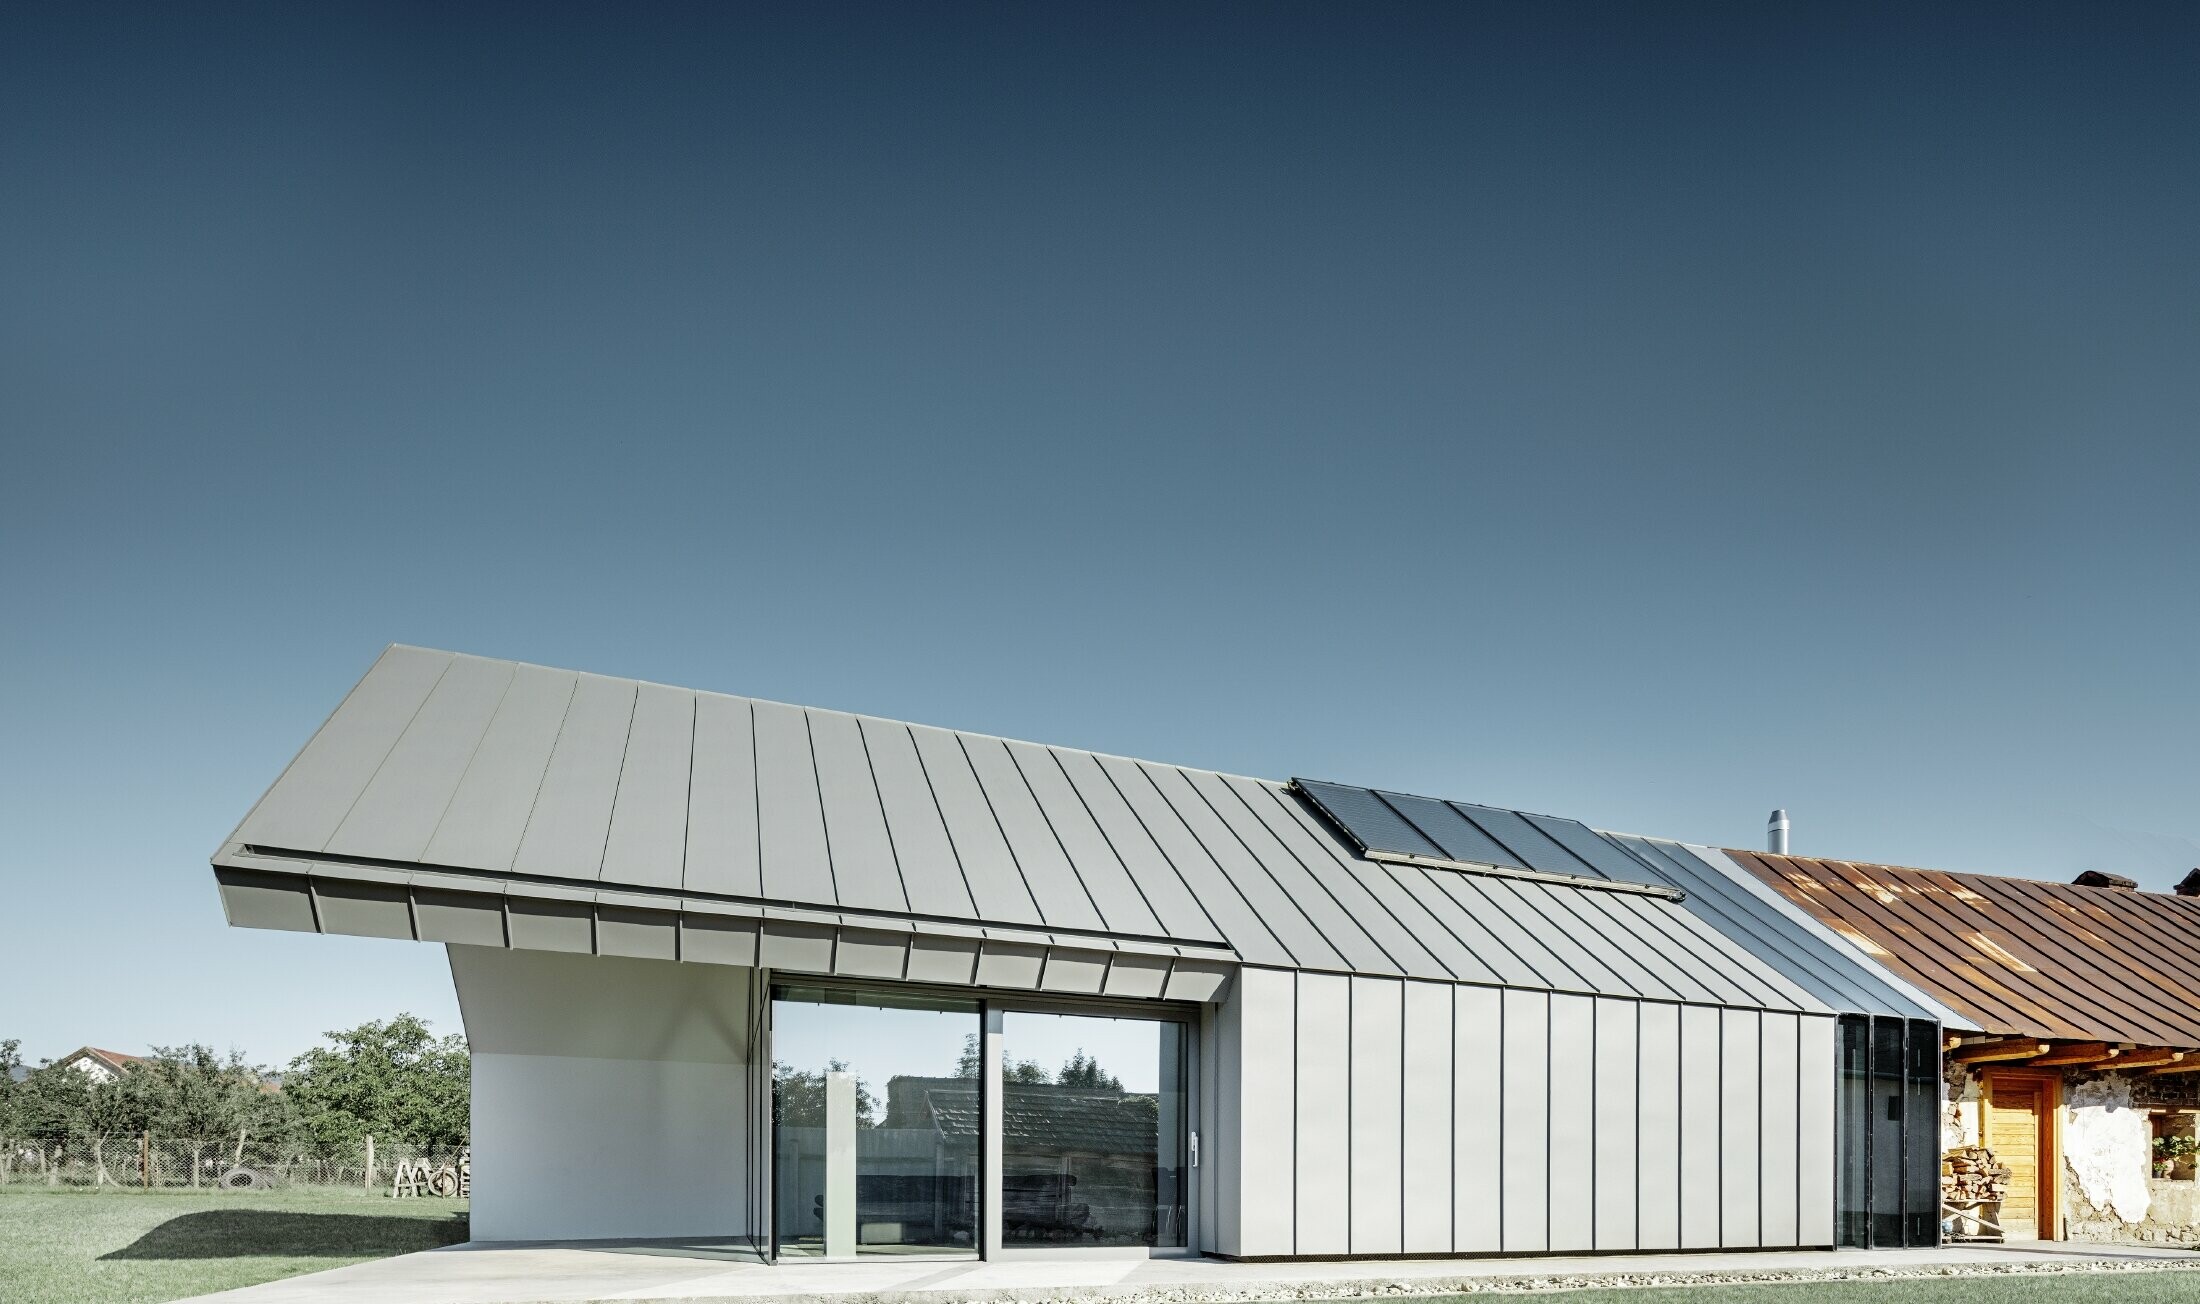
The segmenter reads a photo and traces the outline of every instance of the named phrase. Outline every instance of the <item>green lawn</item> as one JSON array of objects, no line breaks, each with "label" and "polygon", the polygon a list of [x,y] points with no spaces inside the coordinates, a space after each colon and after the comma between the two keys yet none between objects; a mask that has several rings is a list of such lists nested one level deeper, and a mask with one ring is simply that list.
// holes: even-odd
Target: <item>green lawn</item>
[{"label": "green lawn", "polygon": [[1723,1304],[2200,1304],[2200,1271],[2162,1271],[1866,1281],[1727,1285],[1697,1289],[1686,1287],[1633,1288],[1539,1292],[1520,1296],[1468,1295],[1429,1297],[1410,1304],[1493,1304],[1502,1299],[1526,1300],[1544,1304],[1678,1304],[1682,1300],[1703,1300]]},{"label": "green lawn", "polygon": [[255,1193],[177,1192],[123,1193],[0,1187],[0,1300],[10,1304],[116,1304],[167,1301],[465,1240],[464,1202],[435,1199],[396,1199],[364,1193],[304,1190]]}]

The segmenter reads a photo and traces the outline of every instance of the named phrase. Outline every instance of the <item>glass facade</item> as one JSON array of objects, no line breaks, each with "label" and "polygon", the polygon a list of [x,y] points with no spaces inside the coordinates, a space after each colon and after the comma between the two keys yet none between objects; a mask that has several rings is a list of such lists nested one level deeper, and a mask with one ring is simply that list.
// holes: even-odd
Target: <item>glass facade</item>
[{"label": "glass facade", "polygon": [[1837,1061],[1837,1244],[1856,1247],[1930,1246],[1938,1243],[1940,1223],[1939,1162],[1942,1089],[1938,1024],[1854,1015],[1841,1017]]},{"label": "glass facade", "polygon": [[[1190,1026],[1164,1017],[986,1008],[976,999],[784,983],[772,992],[774,1244],[778,1256],[840,1258],[897,1254],[975,1256],[981,1249],[988,1203],[998,1201],[1002,1249],[1039,1245],[1181,1248],[1188,1244]],[[987,1100],[999,1094],[1001,1135],[996,1155],[985,1146]],[[987,1023],[997,1028],[999,1070],[988,1068]]]},{"label": "glass facade", "polygon": [[977,1254],[978,1240],[980,1082],[977,1051],[981,1027],[977,1001],[780,986],[773,993],[774,1223],[779,1255],[843,1257],[894,1254]]},{"label": "glass facade", "polygon": [[1186,1027],[1179,1023],[1147,1019],[1010,1011],[1004,1017],[1001,1189],[1004,1244],[1048,1243],[1181,1248],[1186,1242],[1185,1085]]}]

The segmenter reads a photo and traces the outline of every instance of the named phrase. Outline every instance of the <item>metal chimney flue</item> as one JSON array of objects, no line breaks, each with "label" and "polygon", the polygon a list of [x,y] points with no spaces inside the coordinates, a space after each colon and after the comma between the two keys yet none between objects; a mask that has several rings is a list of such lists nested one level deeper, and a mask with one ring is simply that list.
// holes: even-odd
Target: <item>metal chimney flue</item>
[{"label": "metal chimney flue", "polygon": [[1767,847],[1772,854],[1788,854],[1790,825],[1788,814],[1784,809],[1775,809],[1768,818],[1767,835]]}]

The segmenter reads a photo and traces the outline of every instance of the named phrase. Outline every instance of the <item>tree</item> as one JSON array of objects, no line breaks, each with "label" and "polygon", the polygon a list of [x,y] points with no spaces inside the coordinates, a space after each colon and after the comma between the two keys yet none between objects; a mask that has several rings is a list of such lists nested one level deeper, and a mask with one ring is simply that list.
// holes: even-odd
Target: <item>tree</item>
[{"label": "tree", "polygon": [[1123,1089],[1120,1079],[1102,1069],[1098,1061],[1079,1048],[1057,1073],[1056,1082],[1063,1086],[1120,1093]]},{"label": "tree", "polygon": [[145,1126],[142,1102],[129,1072],[114,1081],[98,1081],[82,1071],[49,1063],[30,1073],[13,1094],[12,1108],[23,1137],[38,1142],[43,1161],[48,1149],[73,1140],[90,1146],[95,1164],[95,1184],[112,1182],[105,1168],[104,1144],[112,1137],[136,1133]]},{"label": "tree", "polygon": [[[826,1074],[849,1072],[846,1060],[831,1059],[825,1071],[798,1070],[784,1061],[774,1061],[775,1116],[780,1123],[793,1126],[826,1127]],[[876,1127],[877,1098],[859,1077],[856,1084],[856,1123],[859,1128]]]},{"label": "tree", "polygon": [[198,1187],[209,1143],[219,1148],[230,1136],[237,1136],[240,1163],[244,1136],[258,1127],[264,1136],[286,1130],[282,1099],[261,1091],[262,1072],[234,1051],[224,1058],[203,1044],[176,1047],[154,1047],[151,1058],[133,1066],[124,1079],[137,1099],[146,1128],[165,1137],[189,1142],[193,1146],[192,1185]]},{"label": "tree", "polygon": [[[1015,1060],[1004,1056],[1002,1071],[1004,1083],[1041,1084],[1050,1081],[1045,1071],[1034,1059]],[[956,1070],[956,1077],[975,1079],[981,1075],[982,1057],[979,1034],[966,1034]]]},{"label": "tree", "polygon": [[18,1071],[22,1066],[20,1055],[20,1039],[0,1039],[0,1141],[20,1134],[15,1115],[20,1086],[16,1080]]},{"label": "tree", "polygon": [[361,1145],[365,1137],[392,1138],[423,1148],[449,1150],[466,1144],[470,1119],[470,1060],[464,1039],[456,1035],[434,1038],[425,1020],[403,1012],[394,1017],[324,1034],[331,1046],[313,1048],[293,1060],[284,1075],[284,1089],[302,1136],[324,1151]]}]

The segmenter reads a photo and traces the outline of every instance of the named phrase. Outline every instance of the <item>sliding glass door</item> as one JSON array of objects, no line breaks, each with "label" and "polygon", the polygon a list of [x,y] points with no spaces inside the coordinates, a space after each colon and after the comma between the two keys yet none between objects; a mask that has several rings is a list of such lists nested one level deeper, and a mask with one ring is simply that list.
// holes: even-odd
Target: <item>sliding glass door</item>
[{"label": "sliding glass door", "polygon": [[774,1243],[778,1256],[840,1259],[881,1255],[976,1256],[996,1226],[1001,1251],[1186,1248],[1194,1139],[1189,1128],[1192,1024],[1128,1009],[1016,1003],[987,1011],[980,1001],[924,992],[789,983],[774,986],[772,1003]]},{"label": "sliding glass door", "polygon": [[1008,1248],[1042,1244],[1164,1248],[1185,1246],[1188,1170],[1185,1153],[1187,1026],[1144,1018],[1010,1011],[1003,1018],[1001,1176],[1003,1245]]},{"label": "sliding glass door", "polygon": [[779,1255],[840,1258],[890,1254],[973,1255],[977,1254],[980,1096],[978,1060],[979,1005],[972,1001],[784,986],[773,992],[774,1234]]}]

